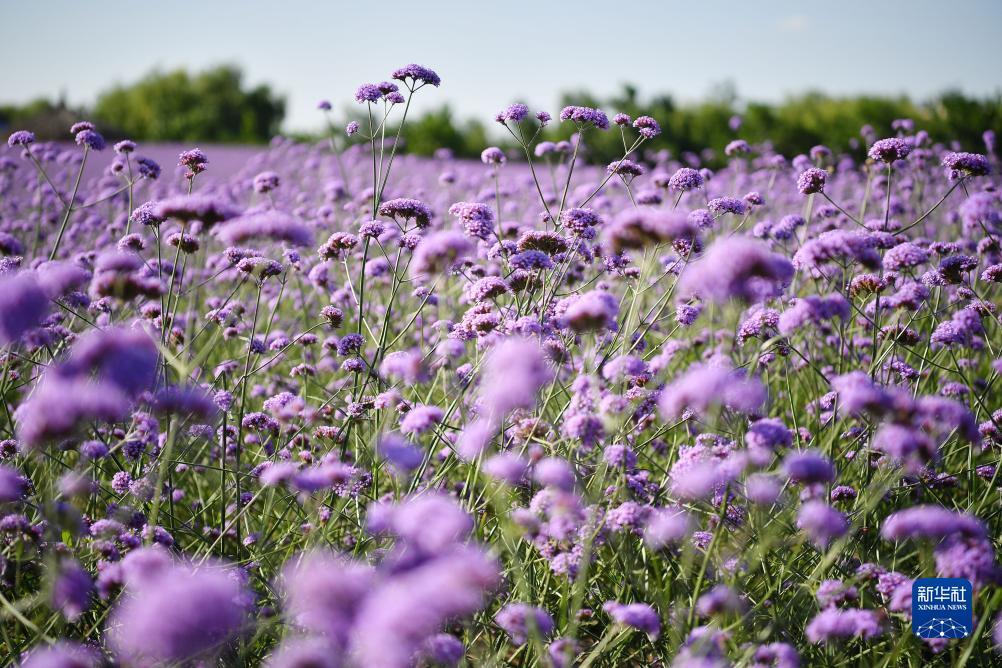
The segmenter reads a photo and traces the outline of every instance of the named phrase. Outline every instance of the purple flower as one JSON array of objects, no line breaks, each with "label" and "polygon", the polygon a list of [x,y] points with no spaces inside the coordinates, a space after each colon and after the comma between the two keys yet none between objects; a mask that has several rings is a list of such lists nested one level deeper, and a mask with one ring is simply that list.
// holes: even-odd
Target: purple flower
[{"label": "purple flower", "polygon": [[571,121],[580,127],[589,126],[593,126],[601,130],[607,130],[610,126],[609,120],[605,113],[601,110],[582,106],[567,106],[562,109],[559,115],[561,121]]},{"label": "purple flower", "polygon": [[797,516],[797,525],[820,550],[828,547],[832,541],[843,536],[848,532],[849,526],[848,520],[844,514],[821,501],[808,501],[801,506]]},{"label": "purple flower", "polygon": [[114,422],[123,419],[129,408],[129,400],[118,387],[107,383],[93,383],[82,380],[65,380],[47,377],[41,381],[29,400],[21,404],[16,411],[18,438],[28,447],[39,447],[46,441],[69,437],[83,424],[92,421]]},{"label": "purple flower", "polygon": [[501,165],[505,163],[507,159],[503,151],[497,147],[487,147],[481,154],[481,161],[485,164]]},{"label": "purple flower", "polygon": [[874,610],[860,609],[849,609],[827,608],[813,618],[804,631],[809,642],[816,644],[849,639],[854,637],[866,639],[871,639],[879,636],[883,633],[881,617]]},{"label": "purple flower", "polygon": [[602,240],[612,253],[619,253],[626,249],[640,249],[652,245],[680,240],[691,242],[699,238],[697,231],[686,215],[679,213],[645,208],[639,209],[635,208],[623,211],[603,231]]},{"label": "purple flower", "polygon": [[95,373],[98,380],[113,385],[129,395],[134,396],[152,387],[158,371],[159,352],[151,336],[141,329],[108,328],[103,330],[93,330],[83,335],[77,340],[64,363],[56,371],[62,379],[85,379]]},{"label": "purple flower", "polygon": [[420,228],[425,228],[430,225],[434,215],[430,208],[419,200],[411,198],[397,198],[382,203],[378,210],[380,215],[402,220],[412,220]]},{"label": "purple flower", "polygon": [[169,563],[144,576],[127,578],[126,593],[112,612],[108,624],[107,636],[109,645],[118,657],[126,661],[137,663],[183,662],[219,650],[245,626],[248,598],[241,579],[236,573],[217,565],[205,564],[199,567]]},{"label": "purple flower", "polygon": [[748,302],[756,302],[779,293],[789,284],[794,274],[794,267],[784,256],[771,252],[763,243],[743,237],[731,236],[714,242],[701,258],[686,269],[679,282],[679,292],[684,297],[698,295],[705,299],[721,302],[733,298]]},{"label": "purple flower", "polygon": [[989,584],[996,584],[1002,576],[1002,572],[995,563],[995,554],[992,542],[985,538],[975,538],[955,535],[948,538],[934,550],[937,575],[947,578],[962,578],[971,581],[976,591]]},{"label": "purple flower", "polygon": [[745,496],[753,503],[761,505],[771,505],[775,503],[779,497],[782,490],[782,482],[773,476],[761,473],[757,473],[748,477],[744,485]]},{"label": "purple flower", "polygon": [[392,78],[398,80],[406,82],[409,78],[413,86],[419,83],[423,85],[429,84],[438,87],[441,82],[440,77],[432,70],[423,66],[415,64],[410,64],[396,70],[392,74]]},{"label": "purple flower", "polygon": [[684,327],[689,326],[694,323],[702,311],[702,307],[698,304],[682,303],[675,308],[675,320]]},{"label": "purple flower", "polygon": [[8,138],[8,147],[12,148],[16,146],[28,146],[36,141],[36,137],[34,133],[26,130],[20,130],[12,133]]},{"label": "purple flower", "polygon": [[651,513],[643,530],[644,543],[653,550],[659,550],[666,547],[680,544],[692,531],[692,523],[690,517],[685,511],[666,508]]},{"label": "purple flower", "polygon": [[266,664],[270,668],[339,668],[343,663],[336,646],[322,637],[296,637],[288,636],[267,659]]},{"label": "purple flower", "polygon": [[553,668],[572,668],[574,664],[574,660],[580,650],[577,641],[571,638],[562,637],[556,639],[548,645],[547,652]]},{"label": "purple flower", "polygon": [[26,272],[9,275],[0,275],[0,346],[5,346],[19,341],[26,332],[39,326],[49,311],[49,300],[35,276]]},{"label": "purple flower", "polygon": [[662,131],[660,126],[655,119],[649,116],[640,116],[633,121],[633,126],[644,139],[652,139],[660,135]]},{"label": "purple flower", "polygon": [[487,415],[494,420],[499,420],[516,408],[532,409],[535,405],[539,391],[553,379],[553,372],[546,359],[540,346],[533,340],[514,337],[503,340],[491,350],[485,362],[481,384],[480,399],[487,411]]},{"label": "purple flower", "polygon": [[948,178],[953,181],[968,177],[984,176],[991,173],[991,166],[986,156],[967,152],[947,152],[942,159],[942,164],[947,170]]},{"label": "purple flower", "polygon": [[268,193],[278,188],[280,181],[279,175],[272,171],[265,171],[256,175],[253,180],[253,189],[258,193]]},{"label": "purple flower", "polygon": [[437,424],[441,422],[444,416],[444,411],[436,406],[422,405],[418,405],[411,409],[403,418],[400,422],[400,429],[403,434],[422,434],[430,430]]},{"label": "purple flower", "polygon": [[846,263],[857,262],[868,267],[875,268],[880,266],[880,257],[876,250],[876,239],[870,235],[859,232],[843,230],[831,230],[809,240],[798,249],[793,258],[793,266],[801,270],[807,270],[822,276],[821,268],[831,263]]},{"label": "purple flower", "polygon": [[383,93],[377,85],[373,84],[362,84],[356,91],[354,97],[357,103],[369,103],[377,101],[383,97]]},{"label": "purple flower", "polygon": [[981,230],[981,224],[991,229],[1002,229],[1002,202],[999,198],[998,194],[989,192],[978,192],[971,195],[958,209],[961,219],[970,230]]},{"label": "purple flower", "polygon": [[536,482],[545,487],[551,487],[568,492],[572,491],[576,480],[573,469],[567,461],[556,458],[544,458],[533,467],[533,477]]},{"label": "purple flower", "polygon": [[310,227],[293,216],[273,209],[247,214],[229,220],[215,229],[214,234],[226,245],[238,245],[253,240],[283,241],[292,245],[301,247],[313,245],[314,239],[313,232]]},{"label": "purple flower", "polygon": [[189,178],[199,173],[204,172],[209,161],[203,151],[198,148],[183,151],[179,156],[178,165],[187,168]]},{"label": "purple flower", "polygon": [[140,224],[146,227],[157,226],[166,220],[157,216],[155,210],[158,202],[150,201],[139,206],[134,209],[131,217],[132,221]]},{"label": "purple flower", "polygon": [[147,157],[140,156],[136,158],[139,174],[143,177],[150,180],[154,180],[158,179],[161,173],[161,166],[154,160]]},{"label": "purple flower", "polygon": [[6,466],[0,465],[0,503],[4,503],[18,501],[23,499],[28,490],[28,481],[16,470]]},{"label": "purple flower", "polygon": [[385,355],[380,367],[380,372],[386,377],[398,379],[409,385],[415,385],[429,380],[429,373],[424,361],[424,357],[419,350],[414,349],[406,351],[395,351]]},{"label": "purple flower", "polygon": [[[320,257],[326,260],[344,260],[348,255],[359,243],[359,238],[355,235],[342,232],[334,232],[325,243],[318,248],[318,253]],[[242,228],[237,228],[234,232],[241,236]],[[257,226],[252,225],[251,229]]]},{"label": "purple flower", "polygon": [[643,603],[624,604],[614,601],[609,601],[603,604],[603,610],[613,618],[617,623],[637,629],[647,634],[651,640],[655,640],[659,637],[661,629],[660,616],[650,605]]},{"label": "purple flower", "polygon": [[758,449],[770,451],[789,447],[792,442],[792,434],[782,420],[775,418],[764,418],[751,423],[745,435],[745,442],[749,449]]},{"label": "purple flower", "polygon": [[402,437],[393,434],[389,434],[380,439],[377,451],[395,470],[404,473],[408,473],[418,468],[424,459],[424,453]]},{"label": "purple flower", "polygon": [[893,138],[882,139],[873,143],[868,152],[868,157],[875,161],[890,164],[897,160],[902,160],[907,157],[912,150],[912,146],[902,138],[895,137]]},{"label": "purple flower", "polygon": [[461,641],[451,634],[439,633],[428,638],[423,642],[419,652],[420,656],[436,665],[454,668],[462,661],[466,651]]},{"label": "purple flower", "polygon": [[840,580],[825,580],[819,585],[815,595],[822,608],[837,607],[849,602],[855,602],[858,598],[858,591],[856,587],[846,584]]},{"label": "purple flower", "polygon": [[60,640],[54,644],[45,646],[39,645],[30,650],[20,663],[23,668],[98,668],[104,664],[99,652],[89,647],[65,640]]},{"label": "purple flower", "polygon": [[827,171],[813,167],[806,170],[800,174],[797,180],[797,189],[801,194],[806,195],[822,192],[825,186],[827,177]]},{"label": "purple flower", "polygon": [[536,270],[543,271],[552,269],[554,265],[553,261],[548,253],[542,250],[530,249],[512,255],[509,259],[509,264],[512,268],[525,271],[531,271]]},{"label": "purple flower", "polygon": [[457,202],[450,206],[449,213],[458,218],[463,225],[466,234],[472,237],[482,239],[489,239],[494,233],[495,217],[493,209],[486,204],[475,202]]},{"label": "purple flower", "polygon": [[161,220],[174,219],[185,221],[197,220],[208,226],[231,219],[239,215],[240,211],[234,207],[227,201],[213,196],[196,194],[173,196],[156,202],[151,211],[154,217]]},{"label": "purple flower", "polygon": [[518,485],[524,482],[526,473],[528,469],[528,462],[514,453],[502,453],[486,460],[483,464],[483,469],[486,474],[499,481],[512,486]]},{"label": "purple flower", "polygon": [[985,536],[986,530],[981,520],[970,514],[954,512],[940,506],[928,505],[918,505],[894,513],[886,518],[881,528],[881,534],[884,539],[894,541],[908,539],[924,538],[939,540],[957,534],[977,538]]},{"label": "purple flower", "polygon": [[554,628],[554,623],[552,618],[544,609],[523,603],[510,603],[496,613],[494,620],[509,636],[516,645],[526,644],[531,634],[537,634],[544,639],[552,633]]},{"label": "purple flower", "polygon": [[76,133],[75,140],[77,144],[88,148],[95,151],[103,151],[106,147],[106,143],[102,135],[92,129],[85,129]]},{"label": "purple flower", "polygon": [[783,461],[783,468],[786,474],[793,482],[807,485],[830,482],[835,479],[835,469],[831,461],[819,452],[812,450],[801,451],[789,453]]},{"label": "purple flower", "polygon": [[568,327],[576,332],[583,332],[599,330],[616,330],[619,310],[619,304],[615,297],[607,292],[599,290],[592,290],[574,298],[568,302],[561,318],[562,322]]},{"label": "purple flower", "polygon": [[358,608],[375,583],[376,575],[371,567],[354,563],[325,552],[316,551],[304,554],[287,563],[282,576],[281,587],[286,605],[286,613],[293,624],[305,630],[324,635],[337,647],[344,647],[348,641],[352,620]]},{"label": "purple flower", "polygon": [[209,394],[197,387],[185,387],[173,386],[159,389],[153,397],[153,407],[155,412],[165,414],[174,414],[198,419],[201,423],[208,423],[214,421],[218,414],[218,408]]},{"label": "purple flower", "polygon": [[795,647],[789,644],[781,642],[774,642],[768,644],[760,645],[756,648],[753,658],[754,663],[750,664],[751,668],[800,668],[801,664],[800,656]]},{"label": "purple flower", "polygon": [[360,352],[364,345],[364,338],[358,334],[348,334],[340,339],[337,344],[337,353],[342,356],[356,355]]},{"label": "purple flower", "polygon": [[700,230],[705,230],[712,229],[716,222],[714,217],[709,210],[700,208],[702,209],[695,209],[688,214],[688,220]]},{"label": "purple flower", "polygon": [[726,585],[715,586],[699,597],[696,603],[696,611],[702,617],[709,617],[724,614],[741,613],[747,604],[737,591]]},{"label": "purple flower", "polygon": [[584,208],[571,208],[563,210],[560,214],[559,219],[562,225],[578,234],[603,223],[601,217],[590,209]]},{"label": "purple flower", "polygon": [[52,591],[52,606],[61,612],[66,619],[72,622],[81,616],[90,605],[94,588],[92,579],[87,571],[75,559],[64,559],[58,564]]},{"label": "purple flower", "polygon": [[929,258],[928,252],[911,242],[904,242],[886,251],[883,258],[883,266],[886,270],[897,271],[918,266],[926,262]]},{"label": "purple flower", "polygon": [[607,167],[607,172],[611,174],[616,174],[625,177],[635,178],[644,174],[645,170],[643,166],[629,159],[622,159],[610,163]]},{"label": "purple flower", "polygon": [[693,190],[703,187],[705,180],[698,170],[686,167],[677,170],[670,178],[667,185],[671,189],[683,192],[687,192]]},{"label": "purple flower", "polygon": [[845,320],[849,317],[851,308],[849,303],[839,292],[824,296],[812,295],[801,298],[795,298],[788,309],[781,314],[778,321],[778,331],[782,334],[788,336],[807,325],[812,324],[820,326],[828,326],[832,320],[839,319]]},{"label": "purple flower", "polygon": [[497,585],[500,573],[497,562],[475,547],[457,547],[443,555],[398,574],[373,588],[358,610],[353,627],[351,649],[360,666],[410,666],[414,656],[428,638],[436,634],[445,622],[474,613],[482,607],[485,595]]},{"label": "purple flower", "polygon": [[525,119],[528,115],[529,111],[527,105],[520,103],[515,103],[498,113],[496,117],[497,122],[504,124],[507,121],[511,121],[517,123]]},{"label": "purple flower", "polygon": [[668,420],[678,418],[688,408],[705,415],[712,407],[721,405],[738,412],[751,413],[759,409],[767,397],[766,389],[759,380],[753,377],[746,377],[743,372],[729,367],[705,364],[694,364],[680,377],[663,390],[659,403],[662,415]]},{"label": "purple flower", "polygon": [[920,464],[938,459],[938,449],[931,439],[924,432],[900,425],[886,424],[881,426],[872,439],[871,446],[876,451],[886,453],[899,462],[906,462],[910,460],[916,460]]},{"label": "purple flower", "polygon": [[472,254],[474,250],[474,246],[464,234],[456,231],[447,230],[430,234],[420,242],[414,252],[410,268],[411,277],[418,278],[443,272]]},{"label": "purple flower", "polygon": [[987,267],[981,274],[981,280],[989,282],[1002,283],[1002,263],[998,263]]},{"label": "purple flower", "polygon": [[710,200],[707,204],[707,209],[716,216],[720,216],[729,213],[737,215],[744,215],[747,211],[747,205],[742,200],[731,197],[720,197]]},{"label": "purple flower", "polygon": [[729,156],[744,155],[752,152],[752,150],[747,141],[741,139],[737,139],[728,143],[725,148],[725,155]]}]

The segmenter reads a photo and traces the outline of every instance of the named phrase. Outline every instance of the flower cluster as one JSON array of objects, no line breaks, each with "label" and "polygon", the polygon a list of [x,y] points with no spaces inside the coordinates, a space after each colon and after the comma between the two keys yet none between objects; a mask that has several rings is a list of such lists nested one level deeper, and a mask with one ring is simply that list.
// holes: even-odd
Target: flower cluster
[{"label": "flower cluster", "polygon": [[[516,142],[483,147],[482,161],[419,157],[360,121],[334,123],[332,103],[322,103],[333,137],[317,144],[278,139],[266,148],[221,148],[177,154],[176,149],[118,141],[110,152],[94,124],[81,121],[57,144],[14,130],[0,159],[0,498],[0,574],[6,663],[33,666],[167,665],[376,666],[540,665],[794,666],[896,662],[995,660],[986,638],[920,640],[911,636],[911,585],[921,577],[957,577],[971,582],[982,637],[996,622],[1002,394],[1002,201],[995,152],[971,153],[900,118],[879,141],[876,132],[783,157],[759,137],[678,155],[646,149],[662,130],[653,117],[568,106],[553,129],[549,114],[511,103],[494,118]],[[357,88],[355,100],[405,125],[409,96],[442,84],[436,72],[413,63]],[[624,150],[612,164],[592,164],[593,131],[613,128]]]}]

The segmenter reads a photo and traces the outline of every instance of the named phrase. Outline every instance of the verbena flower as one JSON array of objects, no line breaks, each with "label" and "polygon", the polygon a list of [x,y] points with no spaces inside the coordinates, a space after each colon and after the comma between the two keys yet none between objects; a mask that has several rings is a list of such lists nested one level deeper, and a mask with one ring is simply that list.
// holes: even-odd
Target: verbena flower
[{"label": "verbena flower", "polygon": [[607,130],[610,126],[609,120],[605,113],[598,109],[581,106],[567,106],[562,109],[559,116],[561,121],[571,121],[580,126],[592,126],[602,130]]},{"label": "verbena flower", "polygon": [[496,116],[496,121],[503,124],[508,121],[519,123],[527,117],[529,112],[528,108],[525,104],[519,103],[515,103],[500,112]]},{"label": "verbena flower", "polygon": [[797,180],[797,189],[801,194],[806,195],[822,192],[826,184],[827,176],[827,171],[813,167],[806,170],[800,174]]},{"label": "verbena flower", "polygon": [[618,623],[635,628],[647,634],[650,639],[655,640],[659,637],[661,630],[660,618],[656,612],[650,605],[642,603],[624,604],[614,601],[609,601],[603,604],[603,610],[613,618]]},{"label": "verbena flower", "polygon": [[[135,662],[179,662],[193,659],[207,653],[218,652],[240,631],[245,623],[250,601],[239,576],[234,572],[209,564],[197,567],[180,564],[165,563],[147,571],[139,571],[127,576],[126,594],[113,611],[108,624],[109,644],[116,655],[124,660]],[[139,551],[129,556],[133,561],[143,554]]]},{"label": "verbena flower", "polygon": [[756,302],[781,293],[793,278],[794,266],[784,257],[768,250],[766,246],[756,241],[741,237],[728,237],[714,242],[700,259],[687,269],[679,284],[680,295],[685,296],[697,295],[704,299],[716,301],[725,301],[733,298],[748,302]]},{"label": "verbena flower", "polygon": [[8,138],[8,147],[12,148],[16,146],[28,146],[36,141],[36,137],[34,133],[26,130],[19,130],[10,134]]},{"label": "verbena flower", "polygon": [[912,148],[904,139],[895,137],[895,138],[882,139],[874,142],[868,151],[868,155],[872,160],[889,164],[895,161],[904,159],[911,153]]},{"label": "verbena flower", "polygon": [[423,85],[428,84],[438,87],[441,83],[440,77],[432,70],[426,67],[415,64],[410,64],[396,70],[392,74],[392,78],[406,82],[410,80],[412,85],[419,84]]}]

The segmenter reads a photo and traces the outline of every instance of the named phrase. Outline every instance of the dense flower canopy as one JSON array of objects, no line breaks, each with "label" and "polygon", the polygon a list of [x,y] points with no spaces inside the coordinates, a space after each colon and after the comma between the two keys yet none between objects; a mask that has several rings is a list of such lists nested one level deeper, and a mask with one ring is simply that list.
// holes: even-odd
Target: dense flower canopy
[{"label": "dense flower canopy", "polygon": [[[986,656],[991,628],[1002,645],[997,610],[1002,379],[1002,202],[993,135],[982,153],[924,133],[919,122],[899,118],[881,140],[874,130],[791,157],[736,135],[742,119],[731,119],[729,142],[680,156],[646,150],[670,120],[569,105],[555,115],[514,102],[494,116],[507,143],[482,147],[481,161],[415,157],[394,141],[415,96],[434,95],[440,76],[412,63],[341,94],[386,117],[378,131],[320,104],[332,127],[330,140],[311,145],[278,138],[265,150],[159,148],[121,139],[111,152],[95,124],[81,120],[60,143],[38,142],[30,130],[11,131],[0,171],[0,537],[5,663],[29,666],[172,665],[367,666],[547,665],[782,666],[852,664],[888,656],[915,666],[938,653],[947,664]],[[911,634],[911,587],[916,578],[961,577],[972,583],[981,638],[922,640]],[[624,152],[611,164],[591,164],[588,141],[610,127]]]}]

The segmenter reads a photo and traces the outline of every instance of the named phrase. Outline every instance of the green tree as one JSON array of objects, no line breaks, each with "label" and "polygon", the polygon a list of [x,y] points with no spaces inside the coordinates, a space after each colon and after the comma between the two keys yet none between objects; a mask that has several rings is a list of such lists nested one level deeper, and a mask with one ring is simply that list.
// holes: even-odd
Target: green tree
[{"label": "green tree", "polygon": [[285,100],[265,85],[249,88],[244,88],[242,72],[236,67],[223,65],[192,75],[183,69],[167,72],[153,71],[134,84],[115,87],[100,95],[94,109],[94,119],[110,133],[148,141],[198,141],[256,143],[265,142],[278,133],[285,111]]},{"label": "green tree", "polygon": [[409,119],[402,133],[405,151],[420,155],[430,155],[440,148],[446,148],[458,155],[470,157],[478,155],[487,146],[491,143],[483,124],[474,120],[456,121],[449,106],[442,106],[413,119]]}]

